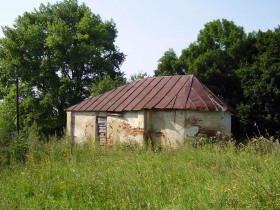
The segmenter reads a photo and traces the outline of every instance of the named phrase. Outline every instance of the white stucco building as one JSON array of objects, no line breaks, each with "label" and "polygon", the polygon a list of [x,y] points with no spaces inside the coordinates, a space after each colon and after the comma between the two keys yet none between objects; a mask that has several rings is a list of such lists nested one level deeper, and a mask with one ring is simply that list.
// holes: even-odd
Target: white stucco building
[{"label": "white stucco building", "polygon": [[149,139],[154,145],[175,147],[184,144],[187,137],[197,138],[203,135],[214,136],[218,130],[222,135],[231,135],[231,115],[230,108],[195,77],[191,75],[176,75],[142,79],[133,82],[107,92],[103,94],[86,100],[67,109],[67,128],[68,134],[72,135],[76,142],[82,142],[90,138],[98,140],[102,144],[113,144],[117,142],[136,142],[142,145]]}]

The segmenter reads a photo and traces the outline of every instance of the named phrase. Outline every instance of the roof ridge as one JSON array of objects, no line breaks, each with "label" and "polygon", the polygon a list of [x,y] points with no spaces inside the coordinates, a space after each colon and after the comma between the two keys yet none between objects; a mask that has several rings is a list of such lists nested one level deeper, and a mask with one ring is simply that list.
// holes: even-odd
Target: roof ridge
[{"label": "roof ridge", "polygon": [[[208,111],[210,110],[207,104],[201,96],[201,94],[197,94],[199,93],[193,88],[193,89],[195,92],[199,97],[206,107]],[[200,81],[195,77],[195,78],[197,82],[199,86],[200,84],[200,88],[201,86],[204,91],[205,93],[205,91]],[[205,94],[209,97],[207,93]]]},{"label": "roof ridge", "polygon": [[[176,94],[170,102],[172,102],[173,99],[174,101],[172,107],[173,109],[174,107],[174,106],[178,97],[178,95],[188,82],[191,78],[192,78],[190,74],[190,77],[188,74],[187,76],[189,76],[187,80],[185,82]],[[170,103],[169,103],[165,108],[168,106],[169,106]],[[184,76],[186,75],[184,75],[183,74],[181,78]],[[184,106],[185,108],[186,103]],[[187,104],[187,99],[186,102]],[[175,101],[174,99],[175,97]]]},{"label": "roof ridge", "polygon": [[[190,91],[188,93],[187,99],[185,104],[184,106],[185,108],[189,99],[191,101],[189,97],[190,97],[191,89],[192,91],[193,80],[194,76],[192,74],[191,76],[190,79],[191,77]],[[193,105],[195,106],[194,103]]]},{"label": "roof ridge", "polygon": [[[227,103],[223,101],[219,98],[221,97],[216,96],[211,90],[204,85],[204,88],[210,93],[212,98],[210,98],[210,99],[215,101],[218,106],[222,108],[223,111],[232,109],[226,104]],[[224,106],[221,105],[224,104],[226,106],[226,110]]]}]

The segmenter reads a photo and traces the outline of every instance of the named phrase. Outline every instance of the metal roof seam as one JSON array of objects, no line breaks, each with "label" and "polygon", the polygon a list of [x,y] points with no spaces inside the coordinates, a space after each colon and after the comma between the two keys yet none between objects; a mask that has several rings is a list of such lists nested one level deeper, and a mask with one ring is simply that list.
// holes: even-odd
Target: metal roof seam
[{"label": "metal roof seam", "polygon": [[218,105],[223,109],[221,110],[225,110],[220,104],[220,103],[223,104],[222,100],[221,102],[220,100],[219,102],[215,100],[215,99],[219,100],[217,96],[216,98],[214,93],[213,95],[213,92],[203,84],[201,83],[200,83],[203,89],[207,94],[206,94],[207,96],[211,101],[214,106],[215,106],[217,112],[219,109],[217,105]]},{"label": "metal roof seam", "polygon": [[89,98],[81,102],[66,109],[68,111],[105,111],[109,112],[118,111],[122,112],[125,111],[133,111],[147,109],[185,109],[205,111],[209,111],[213,110],[220,111],[232,110],[222,99],[217,96],[193,75],[176,75],[174,76],[165,76],[141,79],[106,92],[92,98]]},{"label": "metal roof seam", "polygon": [[192,103],[195,108],[196,111],[197,109],[197,108],[190,98],[187,99]]},{"label": "metal roof seam", "polygon": [[[137,96],[136,94],[136,96],[133,100],[142,93],[143,93],[143,91],[150,85],[148,84],[152,84],[150,83],[154,80],[152,79],[147,85],[146,87],[142,89],[142,92],[141,90]],[[138,101],[138,103],[134,105],[131,109],[132,111],[139,103]],[[125,110],[132,102],[131,102],[123,109]],[[147,94],[152,91],[152,88],[150,91],[149,90]],[[146,78],[146,82],[147,80],[149,78]]]},{"label": "metal roof seam", "polygon": [[[110,95],[99,104],[100,105],[102,105],[102,106],[101,108],[100,106],[100,110],[102,110],[105,106],[106,108],[106,106],[110,101],[111,100],[117,95],[119,91],[123,90],[128,84],[126,84],[124,85],[119,87],[112,90],[110,91],[112,91]],[[109,96],[112,96],[111,99]],[[97,110],[98,105],[97,107],[95,107]],[[106,104],[102,104],[104,105],[101,104],[104,103]],[[106,111],[108,110],[103,110]]]},{"label": "metal roof seam", "polygon": [[[169,103],[173,101],[173,103],[171,107],[172,109],[174,108],[174,105],[177,98],[177,95],[174,96],[174,98],[172,99]],[[165,108],[167,107],[169,104]],[[178,94],[178,93],[177,94]],[[174,98],[175,98],[175,99]],[[174,99],[174,100],[173,99]]]},{"label": "metal roof seam", "polygon": [[[170,80],[172,77],[169,76],[169,77],[167,81],[160,89],[157,93],[157,94],[154,95],[156,95],[162,90]],[[159,100],[159,102],[158,102],[151,107],[153,108],[163,99]]]},{"label": "metal roof seam", "polygon": [[[209,94],[207,94],[207,92],[205,88],[203,87],[206,87],[202,84],[204,83],[201,83],[197,78],[198,83],[205,93],[205,94],[210,100],[217,110],[215,103],[213,103],[213,102],[209,96]],[[208,109],[209,111],[210,109],[210,108],[204,100],[203,101]]]},{"label": "metal roof seam", "polygon": [[219,109],[218,103],[219,104],[215,99],[214,99],[212,94],[209,94],[209,89],[207,89],[208,95],[211,101],[214,105],[217,112]]},{"label": "metal roof seam", "polygon": [[84,102],[85,102],[78,110],[79,112],[84,105],[85,107],[85,103],[86,105],[90,100],[89,98],[87,102],[83,101]]},{"label": "metal roof seam", "polygon": [[68,108],[67,111],[71,111],[75,109],[74,108],[78,106],[81,102]]},{"label": "metal roof seam", "polygon": [[197,94],[200,99],[204,104],[208,110],[209,111],[210,110],[206,103],[205,102],[200,95],[200,93],[199,95],[195,89],[192,90]]},{"label": "metal roof seam", "polygon": [[[121,88],[119,87],[117,88],[116,88],[112,90],[111,90],[107,93],[110,93],[102,100],[101,100],[99,104],[94,107],[94,109],[101,110],[102,110],[102,109],[108,102],[109,100],[110,102],[110,96],[114,94],[114,92],[115,92],[119,89]],[[126,86],[125,84],[124,86]]]},{"label": "metal roof seam", "polygon": [[[176,84],[176,82],[178,82],[182,76],[180,74],[179,77],[176,81],[174,85],[173,84],[172,88],[169,89],[166,93],[161,99],[162,100],[159,100],[157,104],[154,105],[155,108],[159,103],[160,105],[161,101],[165,98],[165,96],[169,95],[168,94]],[[172,99],[168,102],[168,104],[163,108],[166,108],[167,107],[169,103]],[[169,81],[172,79],[168,80]]]},{"label": "metal roof seam", "polygon": [[91,99],[89,102],[82,106],[82,108],[80,110],[83,108],[85,110],[86,110],[95,102],[100,98],[103,94],[100,95],[92,98]]},{"label": "metal roof seam", "polygon": [[77,111],[81,110],[79,109],[84,106],[90,99],[90,98],[87,99],[77,104],[73,109],[73,110]]},{"label": "metal roof seam", "polygon": [[[192,75],[190,76],[191,82],[190,88],[191,87],[187,97],[186,103],[185,103],[184,107],[186,107],[187,103],[187,102],[189,99],[190,94],[192,89],[193,81],[194,76]],[[190,100],[193,105],[195,106],[192,102],[191,100]]]},{"label": "metal roof seam", "polygon": [[91,109],[93,109],[90,111],[95,111],[95,109],[101,102],[102,104],[102,100],[101,99],[98,103],[99,98],[100,100],[101,98],[106,96],[110,94],[111,91],[107,91],[109,92],[105,92],[104,94],[100,94],[102,95],[94,101],[88,108],[90,108],[96,101],[97,105],[96,103]]},{"label": "metal roof seam", "polygon": [[[137,107],[137,105],[141,102],[139,101],[131,110],[132,110],[136,109],[134,108]],[[137,95],[139,95],[147,88],[150,86],[148,85],[141,91],[141,93]],[[153,89],[152,87],[151,90],[148,91],[146,95],[148,95]],[[151,84],[154,80],[153,78],[149,84]],[[148,100],[147,104],[149,102]],[[160,79],[160,81],[161,81],[161,80]],[[158,84],[158,83],[157,82],[157,84]],[[143,96],[143,98],[144,98],[144,97]]]},{"label": "metal roof seam", "polygon": [[213,101],[223,110],[221,111],[225,111],[228,110],[224,108],[221,104],[224,104],[224,102],[222,101],[214,94],[213,93],[210,89],[205,86],[204,86],[211,95],[209,96],[211,96]]},{"label": "metal roof seam", "polygon": [[[142,80],[136,80],[135,84],[128,90],[127,90],[125,94],[123,94],[123,96],[128,92],[134,87],[138,84],[138,86],[136,88],[140,87],[139,86],[139,82],[140,84],[140,85],[144,83],[144,82],[143,78]],[[130,95],[129,95],[125,98],[124,98],[119,105],[120,107],[120,104],[121,104],[126,100],[128,99],[126,98],[130,98],[128,97],[136,90],[133,90],[130,94]],[[116,111],[123,111],[123,109],[121,110],[116,110],[119,108],[118,106],[113,110]]]},{"label": "metal roof seam", "polygon": [[[93,98],[89,98],[87,102],[82,105],[78,110],[79,111],[83,109],[87,104],[92,104],[95,100]],[[90,101],[94,100],[93,101],[93,102]]]},{"label": "metal roof seam", "polygon": [[[216,111],[220,110],[218,109],[220,108],[220,109],[224,111],[224,107],[219,104],[220,103],[216,101],[214,97],[213,98],[211,94],[212,100],[213,102],[214,100],[216,107]],[[218,107],[219,107],[219,108],[218,108]]]},{"label": "metal roof seam", "polygon": [[[151,99],[146,102],[146,103],[142,105],[142,108],[146,108],[145,107],[152,99],[151,97]],[[147,94],[148,95],[151,93],[153,89],[156,85],[154,86],[153,87]],[[161,77],[158,82],[157,84],[161,82],[164,77]],[[155,79],[154,77],[151,83],[154,81],[155,81]],[[134,109],[136,107],[135,105]]]},{"label": "metal roof seam", "polygon": [[[170,103],[171,102],[172,102],[175,97],[175,99],[173,103],[172,108],[173,108],[175,101],[177,97],[176,98],[177,94],[178,94],[184,85],[181,87],[181,88],[179,88],[177,92],[173,98],[168,102],[166,106],[164,106],[164,108],[168,107]],[[178,82],[182,77],[182,75],[180,75],[179,79],[175,82]],[[173,89],[176,84],[170,89],[169,93],[172,89]],[[187,82],[183,83],[185,84]]]},{"label": "metal roof seam", "polygon": [[[119,101],[121,98],[122,97],[128,92],[130,88],[129,89],[122,93],[118,98],[119,99],[115,101],[115,103],[119,102]],[[121,90],[123,90],[127,87],[132,84],[132,86],[130,87],[132,87],[137,84],[139,80],[137,80],[133,83],[135,84],[129,83],[125,85],[126,87]],[[113,104],[109,106],[106,111],[110,110],[111,111],[114,111],[115,109],[115,108],[112,110],[109,109],[116,104]],[[118,95],[117,93],[116,97]]]},{"label": "metal roof seam", "polygon": [[[172,108],[174,108],[174,105],[178,97],[177,97],[179,93],[185,86],[189,80],[190,80],[191,76],[189,76],[185,83],[184,83],[175,96],[175,99],[173,103]],[[184,108],[186,105],[185,103]],[[187,99],[186,102],[187,104]],[[168,106],[168,105],[167,104],[167,106]]]}]

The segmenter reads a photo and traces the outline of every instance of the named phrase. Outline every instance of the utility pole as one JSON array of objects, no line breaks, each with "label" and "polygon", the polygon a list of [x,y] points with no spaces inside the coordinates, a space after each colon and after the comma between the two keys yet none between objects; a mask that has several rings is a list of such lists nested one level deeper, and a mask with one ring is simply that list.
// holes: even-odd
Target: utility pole
[{"label": "utility pole", "polygon": [[16,91],[16,107],[17,123],[17,131],[18,135],[20,131],[20,123],[19,108],[19,83],[18,74],[18,70],[19,69],[15,68],[15,75]]}]

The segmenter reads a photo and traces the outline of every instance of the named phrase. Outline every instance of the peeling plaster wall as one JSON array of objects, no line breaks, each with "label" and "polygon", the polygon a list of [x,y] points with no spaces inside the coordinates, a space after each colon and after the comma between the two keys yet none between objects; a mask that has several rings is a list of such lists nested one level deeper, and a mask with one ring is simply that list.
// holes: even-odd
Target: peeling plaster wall
[{"label": "peeling plaster wall", "polygon": [[[87,140],[87,138],[89,138],[94,139],[96,135],[96,113],[92,112],[72,112],[71,123],[71,133],[73,136],[76,143],[81,143]],[[67,120],[67,130],[68,128],[68,118]]]},{"label": "peeling plaster wall", "polygon": [[108,116],[107,119],[107,140],[108,144],[113,144],[117,142],[126,143],[132,142],[136,142],[141,145],[143,145],[144,141],[144,132],[145,134],[144,125],[144,111],[137,111],[133,112],[124,112],[123,115],[119,116]]},{"label": "peeling plaster wall", "polygon": [[226,136],[230,136],[231,134],[231,113],[227,111],[225,112],[219,112],[211,111],[213,112],[192,111],[190,110],[186,112],[186,132],[187,136],[196,137],[203,135],[213,136],[216,135],[217,131],[221,132],[222,135]]},{"label": "peeling plaster wall", "polygon": [[204,135],[211,136],[215,136],[217,131],[219,131],[224,135],[231,135],[231,117],[230,112],[208,112],[185,110],[155,111],[150,110],[147,114],[147,121],[149,121],[147,129],[149,137],[155,145],[176,147],[176,146],[184,144],[186,137],[190,137],[197,138]]},{"label": "peeling plaster wall", "polygon": [[185,131],[184,129],[185,115],[185,111],[180,110],[164,111],[154,111],[150,110],[152,111],[148,111],[147,116],[149,123],[148,127],[147,128],[148,132],[148,136],[152,141],[154,145],[161,146],[168,146],[175,147],[184,143],[185,138],[184,135]]},{"label": "peeling plaster wall", "polygon": [[184,144],[187,137],[199,138],[201,136],[206,135],[211,136],[215,135],[218,130],[224,135],[231,135],[231,116],[230,112],[208,112],[185,110],[141,110],[143,111],[125,112],[121,113],[121,115],[109,115],[105,112],[67,112],[67,130],[69,134],[74,136],[76,142],[79,143],[84,141],[88,138],[96,138],[96,117],[107,117],[107,144],[113,144],[117,142],[136,142],[141,145],[143,145],[145,141],[145,137],[151,139],[154,144],[165,147],[168,146],[175,147]]},{"label": "peeling plaster wall", "polygon": [[84,142],[88,138],[96,138],[96,117],[107,117],[107,144],[113,144],[117,142],[125,143],[126,142],[136,142],[143,146],[144,140],[144,111],[137,111],[135,112],[126,112],[119,115],[109,115],[105,112],[67,112],[67,132],[74,137],[76,143],[80,143]]}]

